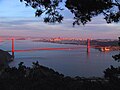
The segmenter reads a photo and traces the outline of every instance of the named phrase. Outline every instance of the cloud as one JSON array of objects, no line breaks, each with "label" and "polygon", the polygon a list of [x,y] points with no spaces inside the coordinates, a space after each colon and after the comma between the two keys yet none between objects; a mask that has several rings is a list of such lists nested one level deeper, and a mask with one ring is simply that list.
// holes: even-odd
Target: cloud
[{"label": "cloud", "polygon": [[[72,21],[74,20],[70,19],[65,19],[63,23],[59,24],[46,24],[42,21],[37,18],[5,18],[1,21],[0,22],[0,35],[12,35],[27,36],[25,35],[30,36],[34,36],[47,37],[45,36],[50,37],[77,37],[81,38],[79,37],[88,38],[86,37],[95,38],[117,38],[119,36],[120,32],[119,27],[120,29],[119,24],[106,24],[105,21],[100,21],[99,23],[99,21],[97,22],[93,20],[93,21],[89,23],[84,26],[77,26],[73,27],[72,25]],[[99,20],[98,18],[97,20]]]}]

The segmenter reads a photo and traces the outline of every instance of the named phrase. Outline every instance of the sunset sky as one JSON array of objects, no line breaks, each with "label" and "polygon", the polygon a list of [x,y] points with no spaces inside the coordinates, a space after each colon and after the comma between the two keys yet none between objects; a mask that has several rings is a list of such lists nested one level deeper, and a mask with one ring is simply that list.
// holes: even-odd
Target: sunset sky
[{"label": "sunset sky", "polygon": [[117,38],[120,34],[120,23],[116,24],[117,23],[108,24],[102,19],[103,17],[102,15],[97,17],[93,18],[92,22],[89,23],[84,26],[77,26],[73,27],[72,25],[73,19],[72,15],[66,8],[63,12],[64,18],[65,16],[63,23],[59,24],[46,24],[43,22],[43,18],[38,18],[34,17],[34,14],[35,10],[34,10],[30,7],[25,7],[25,4],[20,2],[19,0],[0,0],[0,36],[7,36],[5,35],[12,36],[28,36],[51,37],[66,37],[91,38],[98,38],[117,39]]}]

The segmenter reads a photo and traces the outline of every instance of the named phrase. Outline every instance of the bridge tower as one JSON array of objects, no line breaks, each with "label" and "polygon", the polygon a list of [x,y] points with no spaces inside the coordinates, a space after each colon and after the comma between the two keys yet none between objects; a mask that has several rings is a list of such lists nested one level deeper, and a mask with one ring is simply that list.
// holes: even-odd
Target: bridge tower
[{"label": "bridge tower", "polygon": [[12,38],[12,55],[14,59],[14,51],[15,53],[14,46],[14,38]]},{"label": "bridge tower", "polygon": [[87,53],[91,52],[90,51],[90,39],[87,39]]}]

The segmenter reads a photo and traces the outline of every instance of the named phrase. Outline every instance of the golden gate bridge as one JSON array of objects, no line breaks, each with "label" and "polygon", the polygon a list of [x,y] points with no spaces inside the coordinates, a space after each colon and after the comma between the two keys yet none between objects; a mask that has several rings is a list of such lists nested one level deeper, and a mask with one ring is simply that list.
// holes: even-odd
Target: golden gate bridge
[{"label": "golden gate bridge", "polygon": [[18,49],[16,50],[14,45],[15,39],[13,38],[7,40],[11,40],[12,41],[11,45],[12,43],[11,47],[12,46],[11,48],[13,49],[6,51],[8,52],[12,52],[12,54],[13,58],[15,54],[13,53],[18,52],[27,52],[34,51],[47,50],[70,50],[83,48],[87,48],[86,52],[89,53],[90,53],[90,48],[101,48],[101,46],[90,46],[90,40],[92,39],[87,39],[87,46],[71,47],[66,47],[60,48],[62,47],[58,48],[38,48],[24,49]]}]

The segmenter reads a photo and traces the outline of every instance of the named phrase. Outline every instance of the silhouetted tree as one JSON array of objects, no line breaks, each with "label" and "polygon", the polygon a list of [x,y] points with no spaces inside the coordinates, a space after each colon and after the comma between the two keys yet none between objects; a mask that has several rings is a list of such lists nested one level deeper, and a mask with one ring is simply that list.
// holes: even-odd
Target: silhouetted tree
[{"label": "silhouetted tree", "polygon": [[[103,18],[107,21],[107,23],[115,22],[119,22],[120,20],[120,0],[66,0],[67,1],[65,3],[65,7],[69,9],[74,16],[74,20],[73,25],[78,24],[76,25],[85,24],[90,21],[91,21],[92,18],[101,14],[102,14],[106,17]],[[30,6],[35,9],[36,9],[35,16],[40,16],[44,13],[46,17],[44,18],[44,22],[48,22],[53,23],[58,22],[60,23],[63,19],[63,15],[61,14],[60,13],[61,10],[63,10],[63,8],[61,8],[59,4],[62,3],[64,2],[62,1],[66,1],[64,0],[20,0],[21,2],[25,2],[26,6]]]},{"label": "silhouetted tree", "polygon": [[[116,67],[116,68],[111,65],[111,67],[106,69],[104,72],[105,76],[104,74],[104,77],[109,79],[113,81],[114,79],[114,82],[117,78],[117,80],[120,79],[120,67]],[[117,55],[111,56],[116,60],[114,61],[118,61],[119,63],[120,59],[120,53]],[[119,39],[118,45],[120,46],[120,36]],[[120,51],[119,50],[119,52],[120,52]]]},{"label": "silhouetted tree", "polygon": [[63,16],[58,12],[62,10],[63,10],[63,9],[59,7],[60,2],[62,2],[62,0],[20,0],[22,3],[24,1],[26,6],[30,6],[35,9],[36,9],[35,16],[38,17],[42,15],[43,14],[45,14],[44,22],[47,23],[48,22],[53,23],[57,22],[61,23],[62,19],[63,21]]},{"label": "silhouetted tree", "polygon": [[[114,56],[112,56],[115,60],[119,62],[120,60],[120,51],[119,49],[119,54]],[[119,41],[118,44],[120,48],[120,36],[119,38]]]},{"label": "silhouetted tree", "polygon": [[[120,80],[114,83],[109,82],[104,79],[99,78],[97,79],[92,79],[77,77],[73,78],[68,76],[66,77],[53,70],[46,67],[40,65],[38,62],[34,63],[33,62],[33,67],[27,67],[23,65],[23,62],[21,62],[18,66],[18,68],[14,67],[10,68],[10,67],[5,68],[1,73],[0,71],[0,90],[120,90]],[[114,70],[112,71],[116,70],[116,68],[115,68],[111,66],[111,68]],[[113,73],[115,72],[111,72]]]},{"label": "silhouetted tree", "polygon": [[107,78],[111,80],[113,80],[118,79],[118,78],[120,75],[120,67],[118,67],[116,68],[111,65],[111,67],[106,69],[104,72],[105,74],[105,78]]},{"label": "silhouetted tree", "polygon": [[75,24],[80,25],[82,22],[82,24],[86,24],[86,22],[91,21],[91,18],[98,15],[102,13],[106,13],[106,10],[110,9],[111,7],[112,9],[112,5],[108,3],[111,3],[111,0],[67,0],[66,2],[66,6],[74,15],[75,22],[72,24],[75,25]]}]

